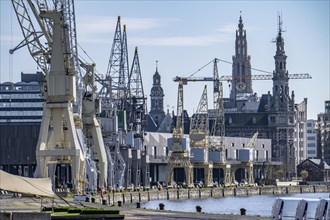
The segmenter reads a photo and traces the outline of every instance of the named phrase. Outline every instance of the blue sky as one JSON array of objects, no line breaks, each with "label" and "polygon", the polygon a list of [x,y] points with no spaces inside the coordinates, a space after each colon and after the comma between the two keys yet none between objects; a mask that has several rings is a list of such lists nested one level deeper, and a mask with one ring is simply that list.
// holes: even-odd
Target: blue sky
[{"label": "blue sky", "polygon": [[[216,57],[230,62],[234,53],[235,32],[241,10],[244,26],[247,31],[248,53],[251,57],[251,67],[272,72],[274,67],[275,44],[271,41],[277,36],[277,13],[282,12],[285,46],[287,61],[287,68],[290,73],[310,73],[314,79],[308,80],[289,80],[290,89],[295,91],[296,103],[302,102],[304,98],[308,98],[308,118],[316,118],[318,113],[324,111],[324,101],[330,99],[329,44],[329,1],[93,1],[81,0],[75,2],[78,42],[81,46],[96,63],[96,68],[99,73],[106,73],[117,17],[121,16],[121,23],[127,25],[127,30],[129,61],[131,66],[135,46],[139,47],[139,56],[143,80],[144,90],[148,98],[148,108],[150,108],[150,90],[157,59],[159,72],[162,77],[162,84],[165,94],[165,108],[171,111],[176,108],[177,92],[177,84],[171,80],[176,76],[187,76],[196,71]],[[0,82],[20,80],[20,72],[31,73],[37,71],[37,66],[29,54],[27,48],[22,48],[11,55],[7,52],[23,39],[14,11],[9,0],[0,0],[1,19],[0,34],[1,45],[0,66]],[[196,110],[204,85],[203,83],[192,83],[184,87],[185,107],[191,115]],[[272,81],[253,81],[253,90],[260,96],[272,90]],[[231,75],[231,65],[221,62],[218,67],[220,75]],[[197,76],[212,76],[212,64],[195,74]],[[212,106],[212,85],[208,84],[209,105]],[[229,97],[229,85],[224,82],[224,96]],[[263,74],[253,70],[251,74]],[[85,56],[80,49],[80,55]]]}]

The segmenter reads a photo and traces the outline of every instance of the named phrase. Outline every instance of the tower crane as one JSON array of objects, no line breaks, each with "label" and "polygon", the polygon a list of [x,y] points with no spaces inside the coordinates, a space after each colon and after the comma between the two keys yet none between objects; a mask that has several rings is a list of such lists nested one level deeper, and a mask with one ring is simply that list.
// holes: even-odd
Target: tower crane
[{"label": "tower crane", "polygon": [[[230,75],[225,75],[221,76],[219,80],[222,81],[228,81],[244,79],[261,80],[271,80],[273,79],[273,75],[269,74],[262,74],[258,75],[251,75],[251,77],[246,76],[242,76],[237,78],[232,78],[232,76]],[[288,74],[288,78],[291,79],[312,79],[312,76],[308,73],[300,73],[298,74]]]},{"label": "tower crane", "polygon": [[[233,80],[241,80],[245,79],[260,80],[272,80],[273,78],[272,72],[265,71],[258,69],[254,68],[250,68],[256,71],[263,72],[269,74],[265,74],[246,76],[242,76],[235,78],[232,77],[232,75],[223,75],[219,77],[219,81],[225,81],[229,82]],[[199,69],[188,77],[181,77],[177,76],[173,78],[173,81],[176,82],[182,80],[186,82],[191,81],[212,81],[212,77],[193,77],[196,73],[200,71],[207,66],[213,62],[214,64],[215,60],[229,64],[233,64],[231,62],[223,60],[218,58],[214,58],[214,59]],[[312,79],[312,76],[308,73],[296,73],[292,74],[288,74],[288,79]]]}]

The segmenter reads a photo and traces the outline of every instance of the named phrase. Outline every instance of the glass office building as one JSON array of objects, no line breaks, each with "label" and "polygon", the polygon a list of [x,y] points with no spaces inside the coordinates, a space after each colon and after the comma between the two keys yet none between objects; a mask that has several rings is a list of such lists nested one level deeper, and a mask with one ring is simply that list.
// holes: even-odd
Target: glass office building
[{"label": "glass office building", "polygon": [[35,151],[38,140],[41,121],[43,112],[42,107],[44,102],[40,90],[40,85],[42,77],[42,73],[30,74],[21,73],[22,82],[15,83],[9,82],[0,83],[0,169],[4,170],[11,173],[19,175],[32,177],[36,164]]}]

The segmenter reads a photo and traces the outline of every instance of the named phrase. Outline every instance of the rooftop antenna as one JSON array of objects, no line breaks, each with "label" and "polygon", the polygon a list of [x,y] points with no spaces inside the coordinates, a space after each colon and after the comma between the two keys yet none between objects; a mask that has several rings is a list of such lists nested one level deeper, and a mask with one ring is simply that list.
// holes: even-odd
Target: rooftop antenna
[{"label": "rooftop antenna", "polygon": [[[282,27],[283,23],[282,19],[283,15],[282,17],[282,12],[277,12],[278,22],[278,34],[283,33],[281,32],[286,32],[286,30],[283,30]],[[276,38],[273,38],[271,42],[274,43],[276,43]]]},{"label": "rooftop antenna", "polygon": [[278,31],[279,33],[284,32],[282,29],[282,23],[283,25],[282,16],[282,11],[280,14],[278,11]]},{"label": "rooftop antenna", "polygon": [[158,60],[156,60],[156,71],[158,71]]}]

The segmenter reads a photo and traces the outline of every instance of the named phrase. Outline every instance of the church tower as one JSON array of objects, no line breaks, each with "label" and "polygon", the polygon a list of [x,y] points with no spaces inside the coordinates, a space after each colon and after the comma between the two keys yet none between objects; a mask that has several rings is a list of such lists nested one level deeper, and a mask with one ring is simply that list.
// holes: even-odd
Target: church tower
[{"label": "church tower", "polygon": [[157,125],[157,127],[159,127],[163,120],[165,116],[164,107],[164,92],[162,87],[161,86],[161,77],[158,71],[158,61],[156,61],[156,71],[154,75],[153,76],[153,85],[151,89],[151,95],[150,93],[151,103],[151,109],[149,113],[149,114],[153,119]]},{"label": "church tower", "polygon": [[292,98],[290,98],[289,91],[289,79],[288,72],[286,69],[286,59],[287,57],[285,53],[284,46],[284,39],[282,36],[282,23],[281,18],[279,15],[278,34],[276,40],[276,53],[274,57],[275,61],[275,69],[273,72],[273,96],[272,109],[275,111],[294,111],[294,96],[292,92]]},{"label": "church tower", "polygon": [[236,100],[237,95],[242,94],[253,94],[251,76],[251,70],[250,57],[247,53],[247,46],[246,31],[244,27],[241,15],[240,15],[238,27],[238,30],[236,30],[235,53],[235,54],[232,58],[233,63],[232,66],[232,85],[230,97],[232,100]]},{"label": "church tower", "polygon": [[289,89],[289,77],[288,72],[286,69],[286,56],[284,48],[284,39],[282,35],[282,23],[281,18],[279,15],[278,28],[278,34],[276,38],[276,52],[274,57],[275,63],[275,69],[273,72],[273,92],[271,98],[268,102],[269,117],[268,122],[272,130],[272,160],[282,162],[282,169],[285,173],[287,178],[295,177],[295,172],[296,160],[294,142],[295,117],[294,92],[290,98]]}]

